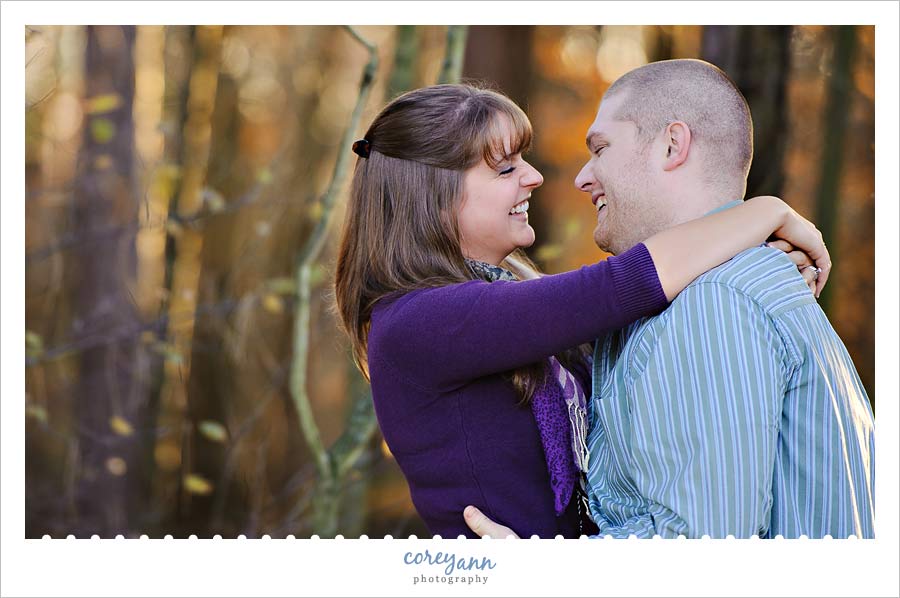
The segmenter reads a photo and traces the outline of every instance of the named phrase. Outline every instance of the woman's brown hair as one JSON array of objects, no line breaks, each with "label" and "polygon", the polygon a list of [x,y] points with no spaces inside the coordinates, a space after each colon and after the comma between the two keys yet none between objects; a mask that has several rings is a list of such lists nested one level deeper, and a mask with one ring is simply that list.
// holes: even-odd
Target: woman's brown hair
[{"label": "woman's brown hair", "polygon": [[[505,153],[499,127],[504,117],[512,125],[511,154],[526,152],[532,140],[532,126],[523,111],[511,100],[498,92],[462,84],[448,84],[415,89],[394,99],[377,116],[366,133],[368,157],[357,159],[337,261],[335,291],[338,311],[351,343],[355,363],[368,378],[367,339],[372,310],[377,301],[390,294],[459,283],[478,278],[465,264],[456,216],[463,197],[464,173],[482,160],[493,168]],[[511,371],[511,380],[524,402],[529,402],[545,374],[543,362]],[[518,249],[502,265],[523,279],[537,275],[536,266]],[[565,365],[574,357],[574,352],[559,356]]]}]

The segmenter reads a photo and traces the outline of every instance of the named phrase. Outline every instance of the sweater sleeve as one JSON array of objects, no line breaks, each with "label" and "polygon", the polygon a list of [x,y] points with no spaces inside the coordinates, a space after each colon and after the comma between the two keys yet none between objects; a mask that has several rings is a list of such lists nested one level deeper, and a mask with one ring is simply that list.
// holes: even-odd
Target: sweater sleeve
[{"label": "sweater sleeve", "polygon": [[503,372],[535,362],[566,349],[589,341],[609,331],[620,328],[644,316],[653,315],[666,307],[667,302],[650,253],[642,243],[622,254],[578,270],[521,282],[498,281],[491,283],[476,281],[412,292],[398,299],[373,320],[369,346],[369,359],[385,359],[396,371],[411,373],[419,384],[426,387],[447,389],[461,385],[481,376]]}]

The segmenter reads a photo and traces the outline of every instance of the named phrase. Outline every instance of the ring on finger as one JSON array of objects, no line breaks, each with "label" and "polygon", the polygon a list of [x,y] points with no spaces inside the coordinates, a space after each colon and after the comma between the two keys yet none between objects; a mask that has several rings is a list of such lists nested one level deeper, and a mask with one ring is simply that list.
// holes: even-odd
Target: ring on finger
[{"label": "ring on finger", "polygon": [[805,267],[802,270],[812,269],[815,274],[815,276],[814,280],[817,280],[819,276],[822,271],[822,269],[813,265],[809,265]]}]

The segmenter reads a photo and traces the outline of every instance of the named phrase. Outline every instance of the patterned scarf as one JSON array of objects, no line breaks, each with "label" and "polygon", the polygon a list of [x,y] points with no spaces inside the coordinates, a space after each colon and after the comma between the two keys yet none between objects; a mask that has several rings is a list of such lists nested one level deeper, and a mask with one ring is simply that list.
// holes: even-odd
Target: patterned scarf
[{"label": "patterned scarf", "polygon": [[[551,356],[548,360],[548,374],[542,384],[536,389],[531,406],[540,435],[554,496],[554,505],[557,517],[565,511],[576,487],[581,488],[580,479],[582,473],[586,473],[588,465],[588,453],[586,443],[587,424],[586,411],[586,396],[581,386],[572,374],[560,364],[556,357]],[[475,276],[489,282],[500,280],[514,281],[518,280],[513,273],[501,267],[477,261],[467,259],[466,263]]]}]

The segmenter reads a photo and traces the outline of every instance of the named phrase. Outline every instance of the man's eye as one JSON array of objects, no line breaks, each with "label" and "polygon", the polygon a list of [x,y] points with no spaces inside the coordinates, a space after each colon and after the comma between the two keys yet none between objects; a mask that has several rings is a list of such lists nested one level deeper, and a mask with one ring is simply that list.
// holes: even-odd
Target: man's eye
[{"label": "man's eye", "polygon": [[604,150],[606,146],[598,146],[600,147],[596,147],[593,151],[594,155],[599,156],[602,151]]},{"label": "man's eye", "polygon": [[500,172],[501,175],[504,175],[512,173],[515,169],[516,168],[511,166],[501,171]]}]

